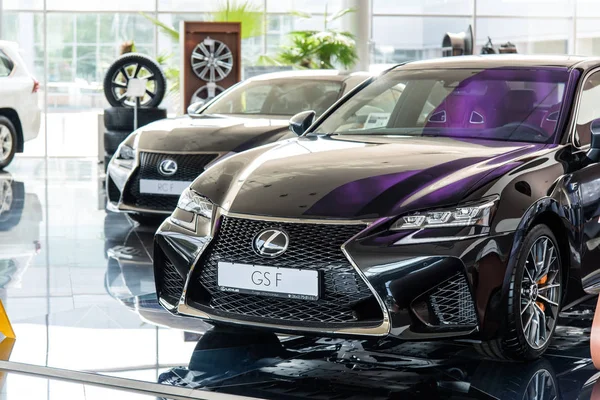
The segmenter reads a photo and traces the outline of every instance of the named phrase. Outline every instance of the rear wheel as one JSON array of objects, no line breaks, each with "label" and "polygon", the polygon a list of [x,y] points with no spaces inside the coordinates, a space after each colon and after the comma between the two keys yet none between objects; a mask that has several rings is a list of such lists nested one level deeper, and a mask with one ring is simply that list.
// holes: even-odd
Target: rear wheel
[{"label": "rear wheel", "polygon": [[559,312],[563,286],[562,268],[559,250],[556,239],[551,230],[545,225],[541,224],[534,227],[527,235],[524,241],[511,277],[507,308],[507,327],[502,337],[477,345],[478,350],[484,355],[492,358],[514,360],[530,360],[540,357],[545,351],[549,345],[555,330]]},{"label": "rear wheel", "polygon": [[11,121],[7,117],[0,116],[0,170],[9,165],[12,161],[16,152],[17,144],[17,135],[15,127]]}]

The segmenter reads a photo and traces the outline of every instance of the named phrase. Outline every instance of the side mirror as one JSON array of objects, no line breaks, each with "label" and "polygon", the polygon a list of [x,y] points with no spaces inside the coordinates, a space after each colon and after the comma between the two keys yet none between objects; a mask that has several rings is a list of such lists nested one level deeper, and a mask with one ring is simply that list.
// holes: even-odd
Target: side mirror
[{"label": "side mirror", "polygon": [[591,122],[590,126],[591,136],[591,144],[589,149],[587,153],[587,157],[594,162],[600,162],[600,119],[596,119]]},{"label": "side mirror", "polygon": [[204,106],[205,105],[205,101],[204,100],[200,100],[189,105],[187,109],[187,113],[190,114],[196,114],[198,110]]},{"label": "side mirror", "polygon": [[289,129],[297,135],[300,136],[312,125],[315,119],[316,112],[311,110],[307,111],[301,112],[295,115],[290,119],[289,124]]}]

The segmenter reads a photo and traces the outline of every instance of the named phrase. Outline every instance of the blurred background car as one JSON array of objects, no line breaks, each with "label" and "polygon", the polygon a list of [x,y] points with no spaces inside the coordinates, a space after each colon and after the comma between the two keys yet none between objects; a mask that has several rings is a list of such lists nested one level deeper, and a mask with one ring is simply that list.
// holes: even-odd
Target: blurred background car
[{"label": "blurred background car", "polygon": [[108,195],[107,210],[117,212],[126,212],[136,221],[149,224],[159,222],[176,208],[180,193],[208,167],[229,156],[251,148],[297,136],[288,130],[288,119],[299,111],[314,110],[319,116],[339,99],[370,76],[366,73],[346,73],[333,70],[313,70],[309,71],[288,71],[261,75],[248,79],[226,91],[207,104],[199,103],[192,104],[185,117],[158,121],[145,126],[132,133],[119,147],[108,166],[106,186]]},{"label": "blurred background car", "polygon": [[0,41],[0,170],[9,165],[13,159],[15,154],[23,152],[25,142],[37,138],[40,127],[41,111],[38,102],[39,83],[29,72],[24,61],[20,55],[17,43],[6,41]]}]

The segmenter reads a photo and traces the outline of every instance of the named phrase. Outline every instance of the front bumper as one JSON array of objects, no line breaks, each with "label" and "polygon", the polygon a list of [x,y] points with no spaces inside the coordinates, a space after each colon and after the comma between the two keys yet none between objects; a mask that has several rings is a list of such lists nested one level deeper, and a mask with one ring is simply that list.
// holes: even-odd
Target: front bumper
[{"label": "front bumper", "polygon": [[[303,321],[282,318],[278,320],[256,317],[265,303],[264,316],[274,312],[267,307],[280,303],[272,298],[247,297],[245,302],[255,308],[242,307],[223,309],[221,302],[245,301],[243,297],[223,299],[207,283],[207,277],[214,276],[214,265],[214,251],[222,257],[229,257],[218,249],[223,222],[228,218],[257,219],[275,227],[284,224],[323,224],[325,221],[281,221],[264,217],[229,215],[220,211],[211,227],[194,219],[195,233],[176,225],[167,218],[155,236],[155,279],[161,304],[173,313],[198,317],[211,322],[245,325],[286,333],[342,336],[379,337],[390,335],[410,340],[456,337],[481,337],[487,324],[494,329],[493,300],[500,296],[513,238],[511,234],[481,237],[440,244],[423,244],[392,246],[383,245],[375,224],[360,220],[357,235],[348,237],[338,250],[343,254],[360,281],[364,282],[375,300],[361,299],[371,310],[367,314],[357,306],[352,312],[372,316],[366,321],[343,321],[339,323],[315,323],[308,317]],[[323,310],[318,300],[311,304],[314,314],[320,314]],[[299,260],[297,268],[307,268],[307,260]],[[302,314],[303,309],[296,304],[291,312]],[[181,210],[176,210],[178,219],[186,218]],[[380,309],[380,319],[373,318],[376,308]],[[238,259],[240,263],[253,263],[245,259]],[[241,239],[242,246],[250,242]]]},{"label": "front bumper", "polygon": [[[143,150],[137,152],[132,168],[127,167],[113,157],[109,163],[106,174],[107,210],[114,212],[164,215],[168,215],[175,209],[180,193],[174,194],[152,194],[142,193],[140,189],[140,179],[185,182],[193,182],[205,169],[211,163],[224,154],[214,152],[206,153],[201,152],[187,153],[161,153]],[[178,171],[172,176],[162,176],[158,169],[160,162],[167,159],[175,160],[178,164]]]}]

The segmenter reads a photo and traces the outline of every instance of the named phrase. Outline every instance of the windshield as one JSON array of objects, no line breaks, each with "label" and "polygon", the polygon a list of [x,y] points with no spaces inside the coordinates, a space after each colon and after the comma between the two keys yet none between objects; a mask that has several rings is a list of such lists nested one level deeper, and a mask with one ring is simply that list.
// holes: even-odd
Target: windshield
[{"label": "windshield", "polygon": [[402,70],[389,72],[379,78],[352,97],[331,114],[314,132],[318,134],[357,134],[423,136],[440,136],[543,143],[549,143],[553,141],[564,98],[569,72],[566,68],[547,68],[448,69],[444,70]]},{"label": "windshield", "polygon": [[321,114],[339,98],[342,87],[342,82],[310,79],[275,79],[251,81],[238,85],[222,94],[217,98],[202,111],[203,114],[255,114],[278,115],[289,117],[306,110],[314,110],[317,114]]}]

